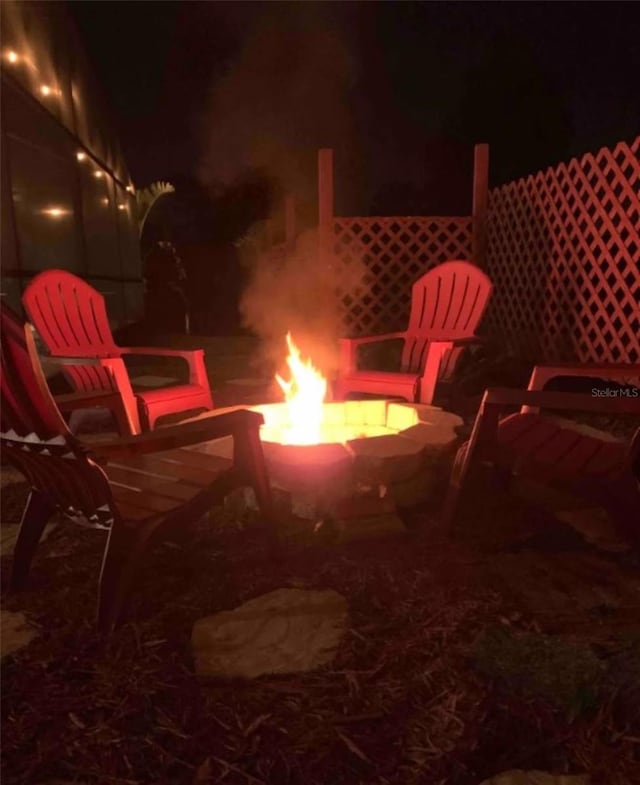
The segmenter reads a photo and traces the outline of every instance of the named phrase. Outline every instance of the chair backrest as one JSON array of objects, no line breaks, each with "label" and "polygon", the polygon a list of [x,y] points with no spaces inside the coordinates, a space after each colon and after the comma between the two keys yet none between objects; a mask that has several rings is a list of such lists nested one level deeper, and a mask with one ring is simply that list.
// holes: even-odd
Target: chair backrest
[{"label": "chair backrest", "polygon": [[1,322],[0,441],[2,456],[18,469],[36,490],[46,493],[58,507],[65,511],[80,511],[84,517],[105,520],[111,519],[111,493],[106,475],[69,431],[50,393],[40,365],[31,328],[7,306],[3,304],[0,313]]},{"label": "chair backrest", "polygon": [[23,293],[23,304],[30,320],[37,330],[53,356],[86,357],[102,357],[118,355],[118,349],[113,339],[103,296],[85,281],[68,271],[55,269],[45,271],[35,276]]},{"label": "chair backrest", "polygon": [[[113,339],[102,294],[78,277],[66,271],[54,269],[45,271],[37,275],[26,288],[23,295],[23,305],[29,317],[52,356],[83,357],[98,357],[119,356],[120,352]],[[65,376],[77,391],[85,392],[113,389],[113,380],[108,370],[99,366],[78,366],[66,365],[63,370]]]},{"label": "chair backrest", "polygon": [[[491,279],[479,268],[469,261],[449,261],[437,266],[425,274],[413,284],[411,311],[402,357],[402,369],[407,372],[418,372],[423,368],[428,341],[469,337],[473,336],[489,301],[492,289]],[[447,367],[451,370],[453,356],[457,357],[461,350],[454,350],[447,363],[443,363],[443,370]]]}]

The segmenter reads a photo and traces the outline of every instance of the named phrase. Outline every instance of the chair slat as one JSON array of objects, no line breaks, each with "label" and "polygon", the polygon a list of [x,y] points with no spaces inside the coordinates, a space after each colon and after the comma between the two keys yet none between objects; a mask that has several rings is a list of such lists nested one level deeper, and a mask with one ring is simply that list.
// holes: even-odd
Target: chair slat
[{"label": "chair slat", "polygon": [[584,464],[583,471],[585,475],[611,475],[613,472],[622,467],[625,459],[626,447],[623,443],[608,442],[604,442],[600,444],[599,450]]},{"label": "chair slat", "polygon": [[528,455],[550,443],[557,431],[557,426],[549,420],[545,420],[533,415],[524,415],[516,414],[504,419],[499,425],[499,441],[506,447],[510,447],[520,455]]},{"label": "chair slat", "polygon": [[111,484],[113,493],[117,497],[115,489],[116,485],[164,496],[177,502],[190,500],[198,490],[198,486],[182,482],[177,479],[172,482],[165,479],[161,480],[139,472],[129,471],[118,466],[107,466],[106,471]]},{"label": "chair slat", "polygon": [[177,478],[193,485],[201,487],[211,482],[220,471],[208,471],[204,469],[184,465],[177,461],[158,458],[154,454],[127,458],[126,465],[117,460],[114,465],[124,467],[144,473],[157,479],[163,479],[171,481]]},{"label": "chair slat", "polygon": [[149,491],[138,491],[116,485],[112,485],[111,488],[116,503],[119,508],[121,503],[136,507],[142,510],[146,510],[149,516],[159,513],[166,513],[176,507],[176,500],[163,495],[157,495]]},{"label": "chair slat", "polygon": [[156,454],[161,460],[176,461],[185,466],[189,466],[197,468],[201,468],[209,472],[218,472],[229,468],[232,464],[231,460],[223,457],[203,452],[196,452],[192,450],[184,448]]}]

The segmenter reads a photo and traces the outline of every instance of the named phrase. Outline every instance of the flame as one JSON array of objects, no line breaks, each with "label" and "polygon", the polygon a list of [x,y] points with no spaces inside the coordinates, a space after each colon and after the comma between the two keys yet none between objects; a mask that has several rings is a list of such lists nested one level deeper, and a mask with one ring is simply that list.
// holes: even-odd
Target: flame
[{"label": "flame", "polygon": [[289,427],[283,430],[282,443],[306,445],[322,442],[321,433],[323,414],[323,404],[327,389],[327,380],[313,365],[310,359],[303,361],[298,348],[293,341],[290,332],[286,337],[289,352],[287,359],[287,364],[291,373],[291,378],[288,382],[279,375],[275,377],[284,394],[288,412]]}]

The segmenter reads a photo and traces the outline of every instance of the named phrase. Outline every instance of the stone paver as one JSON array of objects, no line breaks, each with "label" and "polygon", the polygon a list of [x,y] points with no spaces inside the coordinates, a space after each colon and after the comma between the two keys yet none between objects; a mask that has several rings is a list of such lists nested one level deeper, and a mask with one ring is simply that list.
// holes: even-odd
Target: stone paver
[{"label": "stone paver", "polygon": [[346,600],[334,590],[310,591],[294,588],[283,588],[251,600],[231,611],[226,611],[198,620],[193,627],[192,642],[196,674],[202,677],[241,678],[250,679],[269,674],[279,674],[309,671],[331,662],[348,623],[348,610]]},{"label": "stone paver", "polygon": [[[11,555],[14,551],[19,529],[19,524],[3,524],[0,528],[0,556],[4,556]],[[52,523],[46,525],[39,542],[43,542],[56,527],[56,524]]]},{"label": "stone paver", "polygon": [[36,637],[38,633],[37,629],[28,623],[23,613],[2,609],[0,612],[0,657],[4,660],[4,657],[14,653],[27,645],[30,641]]}]

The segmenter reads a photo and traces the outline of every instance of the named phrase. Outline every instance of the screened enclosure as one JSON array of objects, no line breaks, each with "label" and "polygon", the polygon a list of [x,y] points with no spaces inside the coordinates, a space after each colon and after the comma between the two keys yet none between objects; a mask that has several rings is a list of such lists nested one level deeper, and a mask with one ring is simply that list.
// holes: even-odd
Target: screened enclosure
[{"label": "screened enclosure", "polygon": [[62,3],[6,1],[0,5],[2,28],[2,172],[2,274],[1,289],[4,300],[19,308],[21,292],[32,277],[44,269],[59,268],[75,272],[104,294],[114,327],[135,321],[142,316],[143,288],[133,185],[117,141],[105,113],[98,86],[92,78],[79,36]]}]

